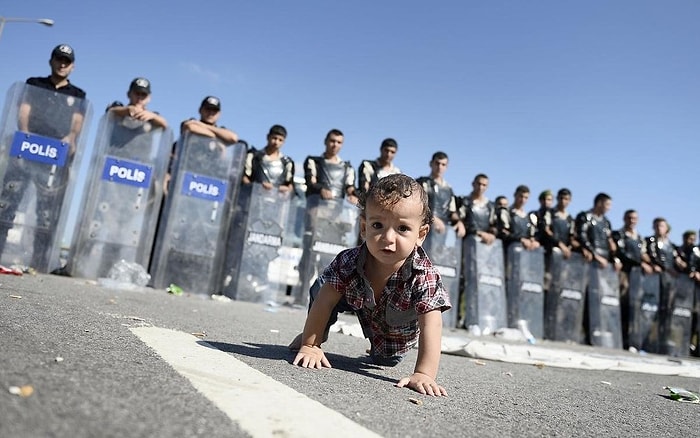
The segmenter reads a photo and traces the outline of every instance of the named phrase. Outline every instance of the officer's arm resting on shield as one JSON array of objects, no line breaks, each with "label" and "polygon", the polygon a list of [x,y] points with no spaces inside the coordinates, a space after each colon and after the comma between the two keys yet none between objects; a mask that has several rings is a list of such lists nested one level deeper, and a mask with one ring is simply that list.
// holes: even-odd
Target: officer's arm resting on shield
[{"label": "officer's arm resting on shield", "polygon": [[181,126],[182,130],[209,137],[216,138],[226,145],[231,145],[238,142],[238,137],[236,133],[226,128],[210,125],[194,119],[191,119],[184,122]]},{"label": "officer's arm resting on shield", "polygon": [[82,128],[84,120],[84,115],[79,112],[75,112],[72,117],[71,128],[70,132],[67,136],[62,139],[63,142],[69,144],[70,148],[70,154],[73,155],[76,149],[76,139]]},{"label": "officer's arm resting on shield", "polygon": [[159,114],[145,109],[137,109],[137,112],[132,113],[132,117],[136,118],[138,120],[150,122],[151,124],[164,129],[168,127],[166,119]]},{"label": "officer's arm resting on shield", "polygon": [[23,101],[19,108],[18,115],[18,129],[23,132],[29,132],[28,123],[29,125],[29,114],[31,110],[31,105]]},{"label": "officer's arm resting on shield", "polygon": [[420,329],[418,348],[418,356],[414,370],[412,375],[401,379],[396,386],[401,387],[407,386],[412,389],[422,394],[438,396],[446,396],[447,392],[444,388],[436,383],[436,378],[438,370],[441,351],[442,321],[441,313],[439,308],[417,316]]},{"label": "officer's arm resting on shield", "polygon": [[306,368],[313,368],[320,369],[323,367],[332,367],[321,348],[326,327],[332,311],[343,296],[328,283],[325,283],[320,289],[318,295],[314,300],[307,316],[302,336],[301,346],[293,362],[293,365],[299,365]]}]

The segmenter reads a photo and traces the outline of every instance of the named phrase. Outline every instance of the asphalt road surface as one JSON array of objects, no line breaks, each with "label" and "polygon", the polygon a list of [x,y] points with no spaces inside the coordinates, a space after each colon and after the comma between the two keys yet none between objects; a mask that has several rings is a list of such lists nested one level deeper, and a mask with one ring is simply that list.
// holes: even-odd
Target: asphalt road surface
[{"label": "asphalt road surface", "polygon": [[[325,349],[334,368],[314,371],[290,365],[294,355],[285,346],[303,327],[305,310],[283,306],[271,308],[261,304],[215,300],[199,294],[176,296],[154,289],[122,290],[106,288],[84,280],[46,275],[0,276],[0,437],[310,437],[519,436],[672,437],[700,436],[700,405],[670,400],[665,385],[699,392],[700,378],[621,371],[597,371],[480,360],[443,353],[438,380],[450,394],[442,398],[425,396],[393,385],[413,368],[416,350],[395,368],[378,367],[364,362],[367,340],[332,332]],[[542,343],[553,350],[578,349],[600,356],[636,358],[626,352]],[[689,359],[683,362],[700,367],[700,362]],[[353,322],[353,315],[341,315],[344,321]]]}]

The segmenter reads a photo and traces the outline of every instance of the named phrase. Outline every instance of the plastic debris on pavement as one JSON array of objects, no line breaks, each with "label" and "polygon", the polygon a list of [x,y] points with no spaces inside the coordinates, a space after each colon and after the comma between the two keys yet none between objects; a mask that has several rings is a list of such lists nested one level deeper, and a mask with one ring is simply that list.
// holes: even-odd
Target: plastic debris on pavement
[{"label": "plastic debris on pavement", "polygon": [[183,295],[184,292],[182,288],[173,283],[171,283],[166,289],[167,292],[174,295],[179,296]]},{"label": "plastic debris on pavement", "polygon": [[670,393],[669,397],[674,400],[689,403],[700,404],[700,396],[692,392],[682,388],[672,387],[665,386],[664,389],[667,389]]},{"label": "plastic debris on pavement", "polygon": [[107,277],[118,282],[132,284],[137,286],[144,287],[147,285],[151,278],[145,268],[139,264],[134,262],[128,262],[122,259],[113,265],[109,271]]},{"label": "plastic debris on pavement", "polygon": [[0,265],[0,274],[12,275],[21,276],[23,275],[23,271],[14,267],[7,267],[3,265]]},{"label": "plastic debris on pavement", "polygon": [[8,389],[9,393],[15,395],[25,398],[30,396],[34,393],[34,388],[30,385],[25,385],[20,387],[14,386],[10,386]]},{"label": "plastic debris on pavement", "polygon": [[212,300],[226,303],[234,301],[232,299],[224,295],[214,294],[212,294],[211,297]]}]

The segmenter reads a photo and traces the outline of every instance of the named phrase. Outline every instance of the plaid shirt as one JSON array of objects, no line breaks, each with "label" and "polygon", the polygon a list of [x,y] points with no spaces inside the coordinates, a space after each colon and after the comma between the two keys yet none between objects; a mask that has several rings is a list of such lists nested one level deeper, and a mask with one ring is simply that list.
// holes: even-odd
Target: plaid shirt
[{"label": "plaid shirt", "polygon": [[389,357],[404,354],[417,344],[419,334],[418,315],[435,310],[445,311],[451,308],[449,296],[442,283],[440,275],[422,248],[418,247],[407,259],[400,269],[392,274],[380,296],[379,301],[375,303],[374,295],[364,271],[367,249],[365,244],[340,252],[324,271],[320,278],[322,284],[329,283],[339,292],[350,306],[355,309],[365,337],[369,339],[376,355],[382,357]]}]

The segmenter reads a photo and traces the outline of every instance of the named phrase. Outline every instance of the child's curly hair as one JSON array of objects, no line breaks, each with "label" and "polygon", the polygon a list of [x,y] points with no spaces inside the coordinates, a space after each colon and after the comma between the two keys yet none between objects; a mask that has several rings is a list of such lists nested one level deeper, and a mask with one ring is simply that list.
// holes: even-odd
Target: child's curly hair
[{"label": "child's curly hair", "polygon": [[371,199],[377,204],[385,208],[389,208],[397,203],[402,199],[409,198],[418,194],[422,207],[422,225],[430,225],[433,221],[433,216],[429,206],[428,198],[427,194],[421,184],[411,177],[403,174],[394,174],[382,178],[372,185],[368,191],[359,197],[359,207],[364,217],[366,209],[367,201]]}]

